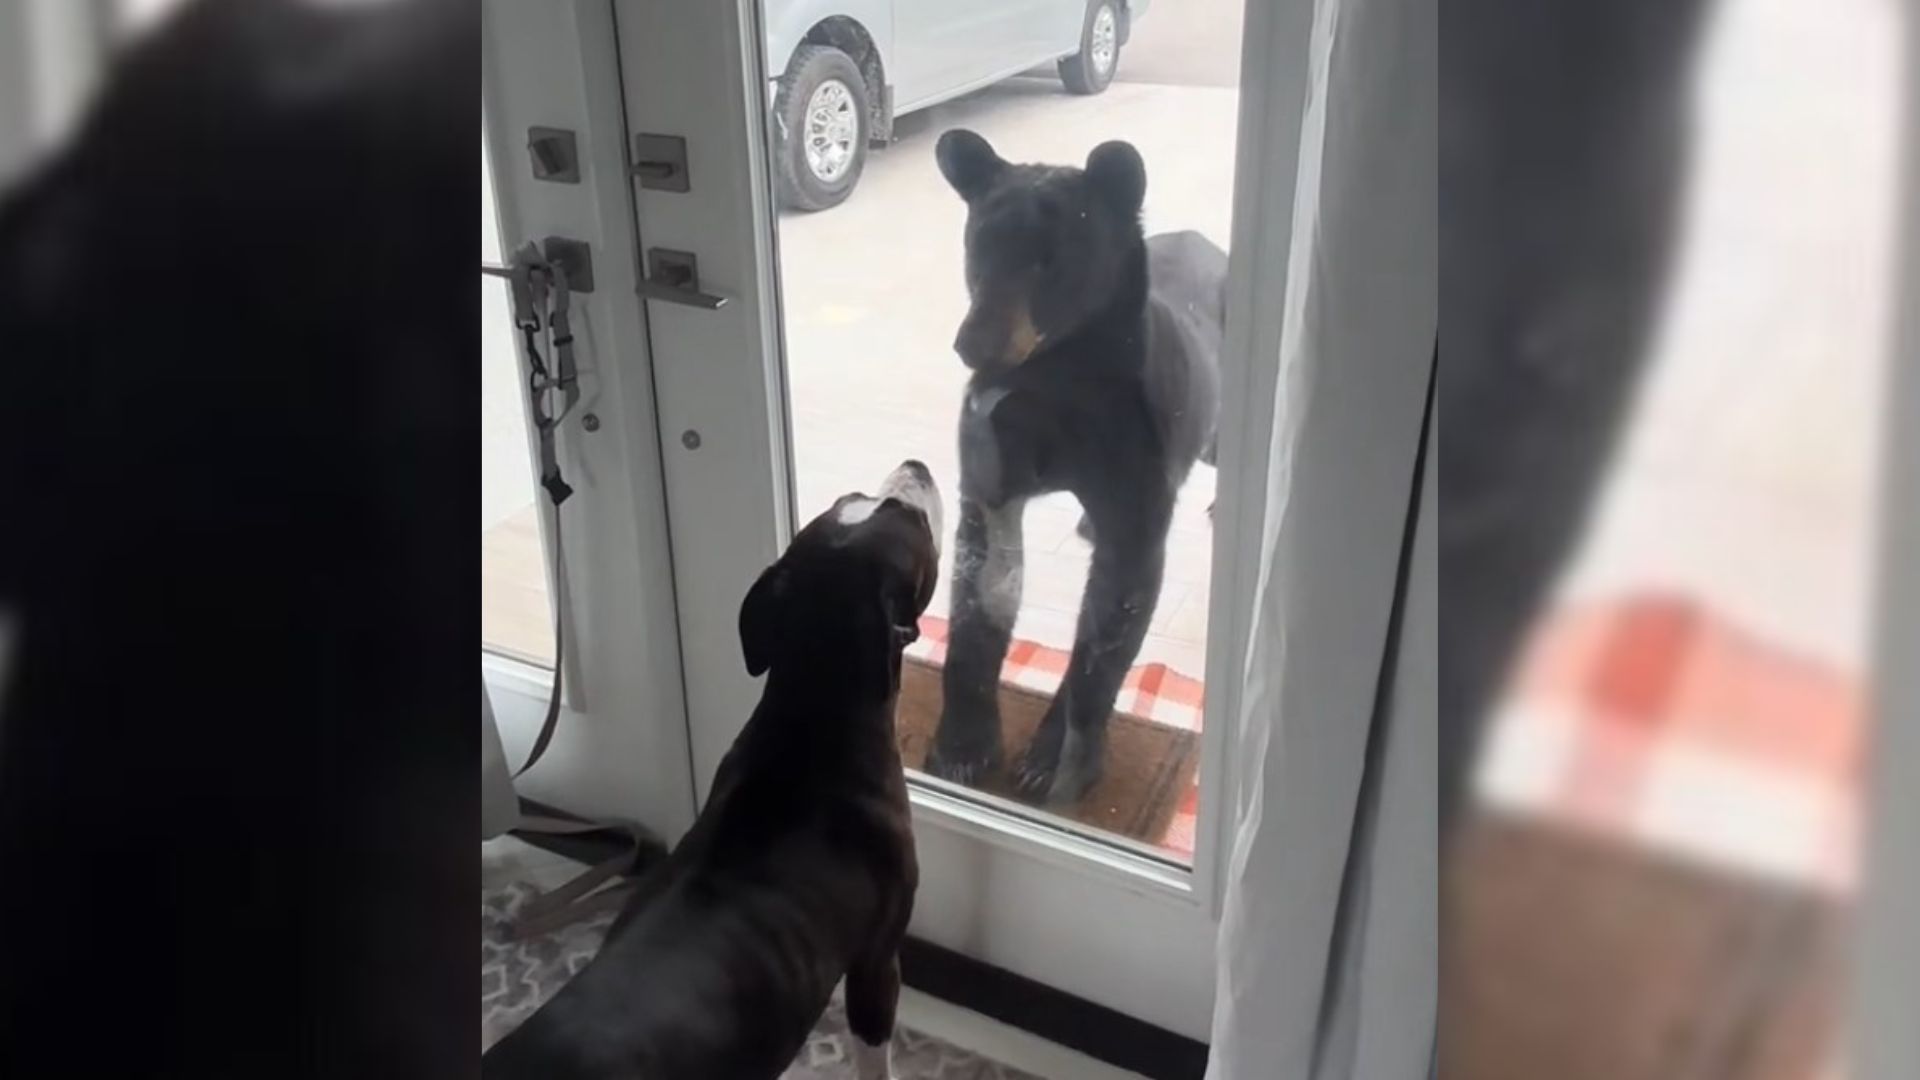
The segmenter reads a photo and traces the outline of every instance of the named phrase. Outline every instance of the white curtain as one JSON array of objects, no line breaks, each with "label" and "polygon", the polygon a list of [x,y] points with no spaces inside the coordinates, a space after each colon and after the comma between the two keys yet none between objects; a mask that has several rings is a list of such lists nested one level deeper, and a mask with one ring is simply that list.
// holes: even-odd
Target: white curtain
[{"label": "white curtain", "polygon": [[1912,554],[1920,548],[1920,305],[1912,301],[1920,295],[1920,110],[1913,103],[1920,100],[1920,10],[1909,4],[1904,63],[1907,108],[1904,117],[1900,280],[1895,285],[1901,298],[1891,332],[1892,358],[1886,390],[1878,560],[1871,769],[1865,856],[1866,873],[1849,1030],[1850,1075],[1858,1080],[1893,1080],[1920,1075],[1920,1024],[1914,1024],[1916,981],[1920,974],[1920,852],[1920,664],[1920,573]]},{"label": "white curtain", "polygon": [[[1415,1080],[1433,1069],[1435,953],[1433,820],[1435,615],[1432,515],[1432,426],[1427,424],[1437,331],[1437,13],[1431,0],[1320,0],[1312,5],[1312,50],[1304,99],[1261,558],[1235,752],[1236,784],[1208,1080]],[[1249,33],[1279,34],[1288,18],[1300,22],[1309,0],[1282,0],[1250,11]]]}]

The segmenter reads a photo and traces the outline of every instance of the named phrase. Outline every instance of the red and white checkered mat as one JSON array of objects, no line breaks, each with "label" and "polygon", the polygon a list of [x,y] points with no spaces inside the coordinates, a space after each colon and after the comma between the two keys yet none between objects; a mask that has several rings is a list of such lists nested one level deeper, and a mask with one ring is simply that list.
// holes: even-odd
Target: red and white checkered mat
[{"label": "red and white checkered mat", "polygon": [[[1755,639],[1686,598],[1650,593],[1553,612],[1536,632],[1507,702],[1493,723],[1477,782],[1481,797],[1497,805],[1616,836],[1730,869],[1842,892],[1854,887],[1865,714],[1863,695],[1847,674]],[[1116,708],[1171,726],[1199,730],[1204,696],[1201,681],[1156,663],[1130,671]],[[1067,651],[1016,639],[1002,673],[1005,680],[1044,693],[1056,691],[1067,663]],[[1192,858],[1198,809],[1197,778],[1159,842],[1173,856]],[[927,616],[911,655],[938,664],[946,657],[947,623]]]},{"label": "red and white checkered mat", "polygon": [[1489,737],[1478,778],[1479,793],[1491,803],[1602,832],[1734,870],[1842,893],[1855,885],[1866,708],[1858,683],[1844,672],[1756,639],[1690,599],[1660,593],[1559,610],[1537,633]]},{"label": "red and white checkered mat", "polygon": [[[1130,669],[1115,704],[1116,709],[1147,720],[1190,731],[1200,730],[1203,708],[1203,683],[1198,679],[1180,673],[1161,663],[1150,663]],[[1004,682],[1047,694],[1057,692],[1068,663],[1070,652],[1017,638],[1012,643],[1001,674]],[[1195,769],[1195,779],[1181,798],[1165,833],[1156,842],[1171,855],[1184,860],[1192,859],[1198,808],[1199,771]],[[935,664],[945,663],[949,626],[945,619],[925,615],[920,620],[921,638],[908,648],[908,655]]]},{"label": "red and white checkered mat", "polygon": [[[1203,703],[1201,681],[1174,671],[1165,664],[1153,663],[1133,667],[1125,680],[1115,706],[1117,710],[1183,730],[1197,731],[1200,727]],[[1002,681],[1049,695],[1057,691],[1068,664],[1069,652],[1017,638],[1011,644],[1002,672]],[[923,615],[920,621],[921,637],[906,650],[908,655],[933,664],[943,664],[947,653],[948,623],[944,618]]]}]

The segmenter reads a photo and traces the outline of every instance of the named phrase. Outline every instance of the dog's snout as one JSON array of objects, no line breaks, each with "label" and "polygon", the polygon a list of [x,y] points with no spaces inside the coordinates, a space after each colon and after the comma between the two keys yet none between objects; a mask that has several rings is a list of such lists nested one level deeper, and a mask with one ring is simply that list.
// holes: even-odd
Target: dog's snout
[{"label": "dog's snout", "polygon": [[894,498],[920,511],[927,520],[937,549],[941,541],[943,527],[941,498],[930,469],[918,459],[910,459],[901,463],[886,479],[880,493],[882,498]]},{"label": "dog's snout", "polygon": [[916,459],[907,459],[896,467],[883,482],[881,496],[899,498],[909,503],[934,493],[936,486],[930,469],[922,462]]}]

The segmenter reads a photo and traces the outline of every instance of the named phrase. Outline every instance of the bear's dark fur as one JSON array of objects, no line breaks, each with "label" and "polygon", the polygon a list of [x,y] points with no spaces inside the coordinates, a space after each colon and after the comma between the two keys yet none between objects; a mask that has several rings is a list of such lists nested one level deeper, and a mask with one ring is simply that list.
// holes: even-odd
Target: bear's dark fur
[{"label": "bear's dark fur", "polygon": [[938,776],[970,784],[999,765],[1002,753],[997,689],[1022,591],[1022,511],[1032,496],[1068,490],[1080,501],[1094,549],[1068,672],[1014,776],[1023,795],[1056,804],[1075,802],[1102,774],[1106,724],[1124,676],[1139,652],[1161,590],[1166,538],[1176,497],[1196,460],[1213,460],[1227,255],[1191,231],[1144,238],[1140,218],[1146,171],[1133,146],[1113,141],[1093,149],[1084,168],[1008,164],[976,133],[956,129],[941,136],[935,155],[946,179],[967,203],[966,280],[972,304],[953,346],[972,371],[959,424],[961,479],[943,713],[927,769]]}]

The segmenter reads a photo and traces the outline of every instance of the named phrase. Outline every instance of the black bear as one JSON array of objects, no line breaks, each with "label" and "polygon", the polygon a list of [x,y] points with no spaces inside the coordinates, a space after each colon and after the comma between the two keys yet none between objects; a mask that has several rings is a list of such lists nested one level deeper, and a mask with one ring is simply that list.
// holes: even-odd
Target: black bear
[{"label": "black bear", "polygon": [[942,715],[926,768],[931,774],[970,785],[998,767],[1002,757],[998,686],[1022,591],[1022,513],[1030,497],[1064,490],[1077,496],[1093,551],[1068,671],[1013,777],[1022,796],[1057,805],[1075,801],[1102,776],[1106,726],[1124,676],[1141,648],[1160,593],[1168,531],[1177,493],[1197,459],[1212,460],[1218,410],[1218,353],[1223,330],[1226,253],[1192,231],[1144,238],[1140,215],[1147,179],[1138,151],[1121,141],[1094,148],[1083,168],[1007,163],[974,131],[952,130],[935,147],[941,173],[966,203],[965,277],[971,303],[953,347],[972,372],[961,409],[959,507]]}]

